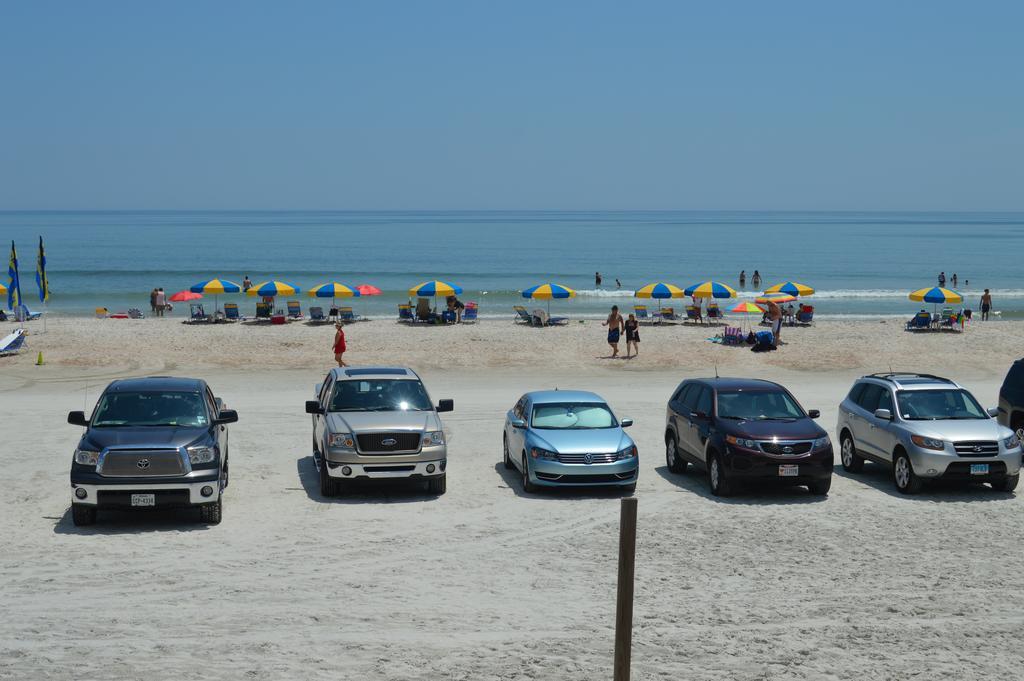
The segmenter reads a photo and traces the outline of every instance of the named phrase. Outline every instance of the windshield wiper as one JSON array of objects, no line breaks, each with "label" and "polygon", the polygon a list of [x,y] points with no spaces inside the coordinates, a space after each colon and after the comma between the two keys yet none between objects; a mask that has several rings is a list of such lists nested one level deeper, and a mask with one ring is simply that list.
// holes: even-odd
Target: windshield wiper
[{"label": "windshield wiper", "polygon": [[719,418],[733,420],[743,421],[750,420],[748,417],[737,416],[731,415],[719,415]]}]

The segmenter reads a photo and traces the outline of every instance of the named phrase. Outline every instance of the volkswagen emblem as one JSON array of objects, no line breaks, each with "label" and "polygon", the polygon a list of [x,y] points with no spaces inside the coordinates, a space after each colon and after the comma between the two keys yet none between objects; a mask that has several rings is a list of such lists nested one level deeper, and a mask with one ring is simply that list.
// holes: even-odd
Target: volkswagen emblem
[{"label": "volkswagen emblem", "polygon": [[149,459],[139,459],[136,464],[138,468],[143,469],[147,469],[150,467],[150,463]]},{"label": "volkswagen emblem", "polygon": [[794,450],[792,446],[787,445],[782,447],[782,452],[785,454],[791,454],[795,451]]},{"label": "volkswagen emblem", "polygon": [[397,440],[394,438],[386,438],[381,441],[382,446],[391,447],[397,445]]},{"label": "volkswagen emblem", "polygon": [[591,464],[593,460],[592,454],[588,453],[586,453],[583,458],[585,463],[587,464]]}]

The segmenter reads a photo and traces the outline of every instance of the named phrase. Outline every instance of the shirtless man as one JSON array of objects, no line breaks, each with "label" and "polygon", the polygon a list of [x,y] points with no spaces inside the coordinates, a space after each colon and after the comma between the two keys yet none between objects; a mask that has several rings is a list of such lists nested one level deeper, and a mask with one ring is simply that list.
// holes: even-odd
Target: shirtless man
[{"label": "shirtless man", "polygon": [[624,326],[624,322],[619,310],[618,306],[613,306],[607,320],[602,325],[608,327],[607,341],[612,350],[612,358],[617,357],[619,352],[618,346],[621,332]]},{"label": "shirtless man", "polygon": [[992,306],[992,297],[988,288],[986,288],[981,298],[981,319],[986,322],[989,318],[989,314]]},{"label": "shirtless man", "polygon": [[767,303],[767,308],[768,317],[771,323],[771,328],[773,335],[773,346],[778,347],[780,340],[779,336],[781,331],[783,313],[778,304],[770,300]]}]

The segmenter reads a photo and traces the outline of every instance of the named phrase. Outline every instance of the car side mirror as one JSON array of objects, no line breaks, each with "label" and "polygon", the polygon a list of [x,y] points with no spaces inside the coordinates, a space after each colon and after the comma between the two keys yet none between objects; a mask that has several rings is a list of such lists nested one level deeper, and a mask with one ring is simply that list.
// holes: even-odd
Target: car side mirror
[{"label": "car side mirror", "polygon": [[217,425],[222,425],[230,423],[234,423],[238,421],[238,416],[237,411],[230,409],[221,409],[218,415],[214,422]]},{"label": "car side mirror", "polygon": [[453,411],[454,407],[454,401],[451,399],[443,399],[439,401],[435,411],[440,412],[449,412]]},{"label": "car side mirror", "polygon": [[521,429],[525,429],[527,425],[525,420],[520,418],[512,418],[510,422],[513,428]]},{"label": "car side mirror", "polygon": [[994,418],[998,416],[1000,411],[998,407],[993,407],[986,410],[989,416]]},{"label": "car side mirror", "polygon": [[311,401],[306,401],[305,410],[307,414],[322,414],[323,410],[319,402],[315,400],[309,400]]},{"label": "car side mirror", "polygon": [[881,420],[893,420],[892,412],[888,409],[880,409],[882,408],[874,410],[874,416]]},{"label": "car side mirror", "polygon": [[84,427],[88,427],[88,422],[83,411],[72,411],[68,413],[67,422],[70,424]]},{"label": "car side mirror", "polygon": [[634,422],[632,418],[622,418],[620,421],[620,426],[623,428],[627,428],[632,426]]},{"label": "car side mirror", "polygon": [[816,409],[812,409],[808,411],[808,417],[812,419],[816,419],[820,417],[820,411]]}]

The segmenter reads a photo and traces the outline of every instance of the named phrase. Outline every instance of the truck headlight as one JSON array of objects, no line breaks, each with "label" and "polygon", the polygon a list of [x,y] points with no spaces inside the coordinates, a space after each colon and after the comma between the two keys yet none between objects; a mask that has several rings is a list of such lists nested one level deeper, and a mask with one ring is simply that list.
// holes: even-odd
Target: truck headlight
[{"label": "truck headlight", "polygon": [[330,448],[347,449],[354,449],[354,441],[351,433],[334,433],[329,436],[328,444]]},{"label": "truck headlight", "polygon": [[635,446],[631,446],[616,452],[616,460],[619,460],[628,458],[632,458],[637,456],[637,449]]},{"label": "truck headlight", "polygon": [[911,439],[914,444],[920,447],[928,449],[941,451],[945,449],[945,442],[939,439],[929,438],[916,435],[912,435]]},{"label": "truck headlight", "polygon": [[1015,449],[1021,445],[1021,441],[1016,434],[1014,434],[1004,440],[1003,443],[1004,447],[1009,450]]},{"label": "truck headlight", "polygon": [[540,448],[532,448],[531,451],[533,458],[548,459],[552,459],[552,460],[557,458],[557,454],[554,452]]},{"label": "truck headlight", "polygon": [[190,464],[203,464],[212,462],[215,458],[215,451],[214,447],[204,446],[187,447]]},{"label": "truck headlight", "polygon": [[423,442],[423,446],[433,446],[446,444],[445,443],[444,431],[433,431],[424,433]]},{"label": "truck headlight", "polygon": [[829,436],[826,436],[813,440],[813,450],[818,451],[827,448],[831,444]]},{"label": "truck headlight", "polygon": [[96,466],[98,461],[99,453],[98,451],[80,449],[76,449],[74,457],[75,462],[81,465],[92,466]]}]

